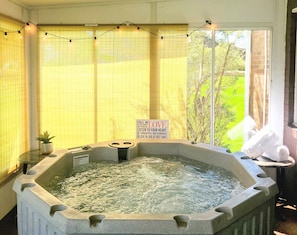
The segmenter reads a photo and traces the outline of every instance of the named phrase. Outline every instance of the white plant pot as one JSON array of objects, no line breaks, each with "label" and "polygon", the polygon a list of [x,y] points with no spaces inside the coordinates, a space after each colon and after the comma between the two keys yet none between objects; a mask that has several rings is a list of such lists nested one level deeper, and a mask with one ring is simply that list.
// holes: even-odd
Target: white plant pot
[{"label": "white plant pot", "polygon": [[41,153],[45,155],[47,155],[53,152],[53,143],[41,143],[40,150],[41,148]]}]

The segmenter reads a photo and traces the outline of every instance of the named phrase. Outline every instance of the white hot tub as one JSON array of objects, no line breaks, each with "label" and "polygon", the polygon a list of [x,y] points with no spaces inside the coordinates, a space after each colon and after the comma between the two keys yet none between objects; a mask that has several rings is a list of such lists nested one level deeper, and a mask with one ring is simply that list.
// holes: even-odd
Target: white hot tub
[{"label": "white hot tub", "polygon": [[[275,202],[275,196],[278,192],[276,183],[270,178],[250,159],[240,152],[231,154],[224,149],[203,144],[193,144],[188,141],[163,140],[161,141],[139,140],[119,141],[97,143],[89,146],[70,150],[63,150],[55,152],[30,169],[26,175],[22,175],[16,179],[13,188],[17,194],[18,230],[18,235],[70,235],[115,234],[234,234],[273,234]],[[92,213],[80,212],[70,207],[45,190],[43,186],[51,179],[61,171],[71,171],[74,164],[79,164],[80,159],[76,156],[88,156],[90,162],[96,162],[104,160],[121,161],[131,160],[137,157],[151,154],[178,155],[223,168],[232,173],[246,189],[242,192],[229,199],[220,205],[200,214],[126,214],[104,213]]]}]

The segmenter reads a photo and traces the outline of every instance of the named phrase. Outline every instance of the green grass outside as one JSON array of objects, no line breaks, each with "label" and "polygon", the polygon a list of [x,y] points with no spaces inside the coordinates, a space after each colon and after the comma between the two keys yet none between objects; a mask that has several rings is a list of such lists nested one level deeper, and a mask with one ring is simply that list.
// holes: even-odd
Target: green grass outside
[{"label": "green grass outside", "polygon": [[245,102],[244,98],[245,94],[245,83],[244,76],[238,76],[237,79],[236,83],[232,86],[227,88],[222,91],[222,95],[224,98],[227,105],[231,108],[235,115],[234,117],[234,121],[232,121],[226,126],[226,130],[223,130],[226,132],[223,139],[223,147],[228,147],[232,152],[239,151],[240,151],[244,140],[243,131],[239,138],[232,140],[228,137],[227,132],[244,119],[245,115],[244,111],[245,107]]}]

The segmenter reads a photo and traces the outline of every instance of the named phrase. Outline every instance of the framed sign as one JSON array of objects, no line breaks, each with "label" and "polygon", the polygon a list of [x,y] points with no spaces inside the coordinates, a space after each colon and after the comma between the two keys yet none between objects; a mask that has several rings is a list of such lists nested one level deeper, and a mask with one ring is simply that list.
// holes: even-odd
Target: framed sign
[{"label": "framed sign", "polygon": [[169,120],[146,119],[145,119],[140,119],[142,120],[136,120],[136,138],[139,139],[168,139],[169,137]]}]

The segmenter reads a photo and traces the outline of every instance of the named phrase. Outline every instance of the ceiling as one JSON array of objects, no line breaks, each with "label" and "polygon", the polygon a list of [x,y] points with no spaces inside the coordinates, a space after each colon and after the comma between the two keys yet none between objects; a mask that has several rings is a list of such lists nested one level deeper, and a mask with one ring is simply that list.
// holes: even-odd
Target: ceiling
[{"label": "ceiling", "polygon": [[35,8],[47,8],[60,7],[71,6],[90,5],[111,5],[123,3],[123,2],[128,3],[152,2],[158,2],[171,1],[173,0],[8,0],[16,4],[30,9]]}]

